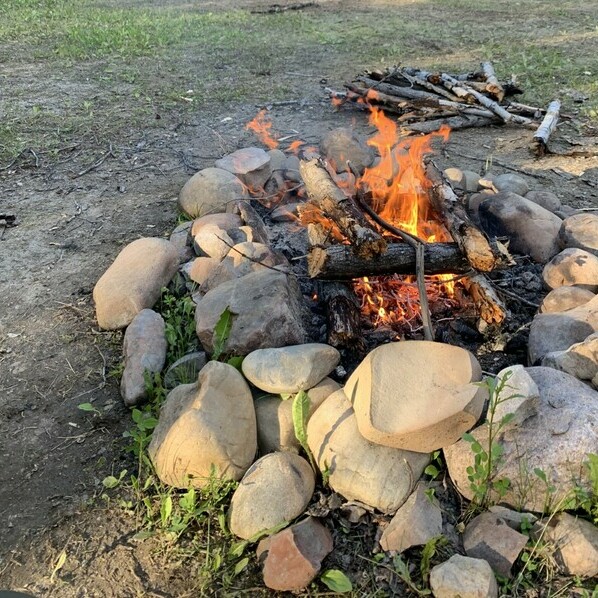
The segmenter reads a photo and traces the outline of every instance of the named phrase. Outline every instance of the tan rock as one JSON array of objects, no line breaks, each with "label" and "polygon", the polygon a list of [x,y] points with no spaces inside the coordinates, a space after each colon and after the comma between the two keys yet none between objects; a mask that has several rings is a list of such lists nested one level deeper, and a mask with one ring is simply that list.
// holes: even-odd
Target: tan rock
[{"label": "tan rock", "polygon": [[426,493],[427,486],[420,482],[413,493],[399,509],[383,532],[380,541],[381,548],[386,551],[396,551],[400,553],[411,547],[424,545],[431,539],[442,534],[442,514],[437,500]]},{"label": "tan rock", "polygon": [[229,526],[232,533],[244,539],[248,539],[295,519],[305,510],[313,494],[315,486],[315,478],[313,470],[307,461],[298,455],[287,452],[278,452],[265,455],[253,464],[243,477],[232,497],[229,513]]},{"label": "tan rock", "polygon": [[240,149],[216,161],[214,166],[228,171],[234,174],[250,189],[256,191],[262,190],[266,182],[270,177],[272,173],[270,162],[272,157],[262,148],[252,147]]},{"label": "tan rock", "polygon": [[582,213],[573,215],[565,219],[562,224],[559,233],[559,240],[562,247],[566,248],[570,247],[582,249],[598,257],[598,215],[594,213]]},{"label": "tan rock", "polygon": [[248,386],[240,373],[232,366],[211,360],[201,371],[195,384],[180,385],[170,392],[161,410],[158,424],[154,431],[148,451],[160,480],[165,483],[180,488],[187,488],[189,484],[200,489],[208,484],[212,468],[219,479],[240,480],[253,461],[257,448],[256,422],[252,396]]},{"label": "tan rock", "polygon": [[592,380],[598,373],[598,333],[593,333],[587,337],[584,341],[575,344],[564,351],[552,352],[547,354],[542,361],[542,365],[546,367],[551,367],[567,373],[581,380]]},{"label": "tan rock", "polygon": [[498,586],[493,572],[490,566],[485,560],[472,558],[456,554],[447,561],[432,568],[430,575],[430,584],[434,598],[498,598]]},{"label": "tan rock", "polygon": [[243,223],[239,215],[228,213],[216,213],[214,214],[208,214],[199,218],[197,218],[192,222],[191,235],[194,238],[205,226],[214,226],[228,232],[230,230],[242,227]]},{"label": "tan rock", "polygon": [[179,261],[179,255],[176,247],[166,240],[157,238],[143,238],[132,242],[123,249],[95,285],[93,296],[96,306],[96,316],[100,327],[109,330],[123,328],[128,325],[139,312],[146,308],[152,308],[160,296],[162,288],[168,284],[177,272]]},{"label": "tan rock", "polygon": [[328,471],[330,487],[349,500],[356,500],[387,513],[394,513],[407,499],[429,461],[429,455],[401,450],[374,444],[363,438],[359,432],[353,410],[349,401],[341,389],[330,395],[314,413],[308,423],[308,444],[321,471]]},{"label": "tan rock", "polygon": [[552,313],[563,312],[583,305],[595,297],[595,294],[586,289],[574,286],[561,286],[552,290],[547,294],[539,308],[539,313]]},{"label": "tan rock", "polygon": [[[300,452],[300,444],[295,434],[292,416],[292,400],[283,400],[278,396],[270,395],[258,398],[255,402],[258,434],[258,445],[262,454],[278,451],[290,451],[296,453]],[[341,388],[339,384],[330,378],[326,378],[313,388],[307,391],[310,402],[309,418],[329,395]]]},{"label": "tan rock", "polygon": [[191,280],[199,285],[203,285],[210,276],[214,270],[221,262],[216,258],[206,257],[198,257],[191,262],[188,269],[188,275]]},{"label": "tan rock", "polygon": [[475,357],[464,349],[446,344],[424,341],[405,341],[380,346],[369,353],[353,373],[345,385],[345,393],[352,402],[359,431],[366,439],[378,444],[424,453],[433,451],[456,442],[466,431],[473,427],[481,415],[487,393],[485,389],[474,384],[481,380],[481,369]]},{"label": "tan rock", "polygon": [[577,286],[588,290],[594,293],[598,291],[598,257],[584,250],[576,248],[566,248],[549,261],[544,268],[543,273],[543,278],[545,283],[551,290],[561,286]]},{"label": "tan rock", "polygon": [[319,343],[306,344],[267,349],[259,349],[247,355],[242,365],[243,374],[255,387],[270,393],[294,393],[311,388],[317,384],[333,371],[340,360],[340,354],[337,349],[328,345]]}]

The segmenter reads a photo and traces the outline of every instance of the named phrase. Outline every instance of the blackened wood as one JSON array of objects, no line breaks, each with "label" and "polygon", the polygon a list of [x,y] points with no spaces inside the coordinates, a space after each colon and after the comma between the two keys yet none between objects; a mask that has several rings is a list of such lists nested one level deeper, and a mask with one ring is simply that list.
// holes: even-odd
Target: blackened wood
[{"label": "blackened wood", "polygon": [[487,126],[495,124],[502,125],[502,120],[495,118],[489,118],[464,114],[461,115],[415,123],[411,123],[405,126],[413,131],[423,133],[430,133],[438,130],[444,125],[448,126],[453,130]]},{"label": "blackened wood", "polygon": [[329,218],[336,224],[349,241],[357,254],[366,257],[373,257],[384,251],[386,247],[386,242],[379,233],[375,231],[355,205],[335,183],[322,163],[316,159],[307,161],[303,160],[300,164],[300,171],[309,199]]},{"label": "blackened wood", "polygon": [[363,348],[363,338],[361,332],[361,317],[359,303],[351,286],[346,283],[335,281],[320,281],[317,287],[319,299],[323,301],[326,310],[327,328],[327,343],[337,348]]},{"label": "blackened wood", "polygon": [[[414,275],[416,271],[416,249],[405,243],[389,243],[385,252],[375,257],[366,258],[356,255],[350,246],[344,245],[333,245],[329,247],[316,247],[312,248],[308,257],[308,273],[310,277],[328,280],[349,280],[366,276],[373,276],[395,274]],[[461,274],[471,270],[471,266],[464,257],[456,243],[426,243],[424,252],[425,273],[430,275],[452,273]]]}]

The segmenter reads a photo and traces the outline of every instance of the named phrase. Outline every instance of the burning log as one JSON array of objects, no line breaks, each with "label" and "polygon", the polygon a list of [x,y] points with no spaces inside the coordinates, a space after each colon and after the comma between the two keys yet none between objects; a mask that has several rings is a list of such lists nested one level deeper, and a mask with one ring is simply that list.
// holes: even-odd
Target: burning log
[{"label": "burning log", "polygon": [[547,146],[550,135],[554,132],[558,122],[561,104],[559,100],[553,100],[550,104],[543,120],[533,137],[532,150],[536,156],[541,157],[545,155],[548,150],[548,146]]},{"label": "burning log", "polygon": [[432,185],[429,192],[431,203],[473,269],[483,272],[492,271],[501,261],[497,249],[493,248],[488,238],[470,219],[465,208],[458,199],[449,183],[445,180],[443,175],[430,160],[426,165],[426,174]]},{"label": "burning log", "polygon": [[[328,247],[313,247],[308,257],[308,273],[310,277],[328,280],[349,280],[366,276],[376,276],[394,274],[413,275],[416,270],[416,249],[405,243],[389,243],[384,253],[374,257],[357,256],[349,245],[332,245]],[[426,243],[424,250],[425,273],[431,275],[453,273],[458,274],[470,271],[471,267],[456,243]]]},{"label": "burning log", "polygon": [[379,233],[372,228],[362,213],[357,209],[355,205],[334,182],[321,162],[315,159],[307,161],[301,161],[300,170],[310,200],[323,211],[325,215],[334,222],[351,243],[358,255],[367,258],[375,257],[384,251],[386,247],[386,242]]},{"label": "burning log", "polygon": [[359,303],[351,286],[342,282],[329,282],[321,281],[318,286],[318,296],[325,303],[327,323],[327,343],[337,348],[355,348],[360,349],[364,346],[361,330],[361,317]]}]

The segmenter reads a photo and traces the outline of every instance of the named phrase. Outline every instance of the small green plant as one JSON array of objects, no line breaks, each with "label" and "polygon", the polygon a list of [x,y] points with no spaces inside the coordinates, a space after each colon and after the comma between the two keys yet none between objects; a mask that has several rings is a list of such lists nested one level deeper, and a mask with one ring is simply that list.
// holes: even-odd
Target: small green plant
[{"label": "small green plant", "polygon": [[308,394],[304,391],[298,392],[293,400],[292,409],[292,418],[295,436],[308,457],[313,470],[317,473],[317,467],[311,449],[309,448],[307,436],[307,422],[309,417],[310,401]]},{"label": "small green plant", "polygon": [[432,453],[431,461],[429,465],[425,468],[424,473],[430,476],[432,480],[436,479],[444,468],[444,464],[442,458],[441,450],[437,450]]},{"label": "small green plant", "polygon": [[78,405],[78,409],[82,411],[92,413],[96,415],[101,415],[101,413],[92,403],[88,402],[87,403],[83,403]]},{"label": "small green plant", "polygon": [[233,315],[228,306],[222,313],[214,329],[214,344],[212,356],[212,360],[219,360],[222,355],[232,327]]},{"label": "small green plant", "polygon": [[351,592],[353,589],[352,583],[345,573],[337,569],[328,569],[321,574],[320,579],[331,591],[338,593],[344,593]]},{"label": "small green plant", "polygon": [[167,365],[171,364],[191,351],[197,349],[197,340],[194,317],[195,311],[195,304],[190,296],[178,297],[172,293],[167,288],[163,288],[160,306],[160,312],[165,322],[165,334],[168,345],[167,358]]},{"label": "small green plant", "polygon": [[487,378],[478,385],[487,387],[489,398],[489,405],[485,424],[487,432],[485,440],[479,440],[471,433],[464,434],[463,439],[471,444],[471,449],[474,454],[474,464],[466,469],[470,483],[470,487],[474,495],[472,502],[475,508],[484,508],[488,506],[491,500],[504,498],[512,482],[507,478],[498,478],[497,474],[503,459],[504,448],[497,440],[498,434],[514,419],[514,414],[508,413],[497,422],[496,418],[497,406],[521,396],[515,394],[504,396],[512,372],[508,372],[500,378]]}]

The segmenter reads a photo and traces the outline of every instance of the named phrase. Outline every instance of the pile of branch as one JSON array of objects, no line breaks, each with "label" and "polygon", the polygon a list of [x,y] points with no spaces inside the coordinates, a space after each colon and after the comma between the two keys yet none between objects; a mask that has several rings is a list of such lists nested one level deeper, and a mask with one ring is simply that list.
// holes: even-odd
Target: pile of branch
[{"label": "pile of branch", "polygon": [[[427,340],[433,340],[434,335],[427,302],[424,274],[462,274],[467,276],[467,288],[475,301],[482,319],[493,325],[500,325],[506,317],[506,309],[495,294],[491,293],[482,274],[504,266],[507,262],[503,253],[469,218],[465,209],[440,170],[430,160],[426,165],[426,174],[431,183],[430,197],[433,208],[453,238],[455,243],[426,243],[421,239],[398,229],[382,219],[371,207],[367,193],[358,190],[356,197],[349,197],[336,186],[323,163],[315,159],[301,162],[300,169],[307,193],[312,203],[319,207],[332,226],[340,230],[347,242],[340,244],[330,244],[331,235],[324,221],[307,225],[310,248],[308,259],[308,274],[321,281],[321,289],[326,289],[325,297],[329,310],[329,342],[336,346],[356,343],[360,337],[358,302],[351,299],[352,292],[346,283],[360,277],[393,274],[416,274],[420,298],[424,335]],[[335,296],[343,297],[343,315],[332,314]],[[382,234],[391,235],[390,240]]]},{"label": "pile of branch", "polygon": [[[459,129],[497,124],[512,124],[535,130],[533,150],[540,156],[545,152],[548,139],[558,120],[560,104],[552,102],[548,111],[541,108],[520,103],[512,100],[513,96],[523,93],[513,77],[507,81],[498,81],[491,62],[483,62],[479,71],[461,74],[452,74],[441,72],[430,72],[414,68],[396,66],[383,71],[377,70],[369,71],[346,85],[347,92],[329,90],[332,97],[338,101],[354,103],[357,107],[376,106],[385,111],[398,115],[398,121],[412,131],[426,133],[437,131],[444,125],[454,129]],[[540,122],[546,113],[546,119],[539,128]]]}]

